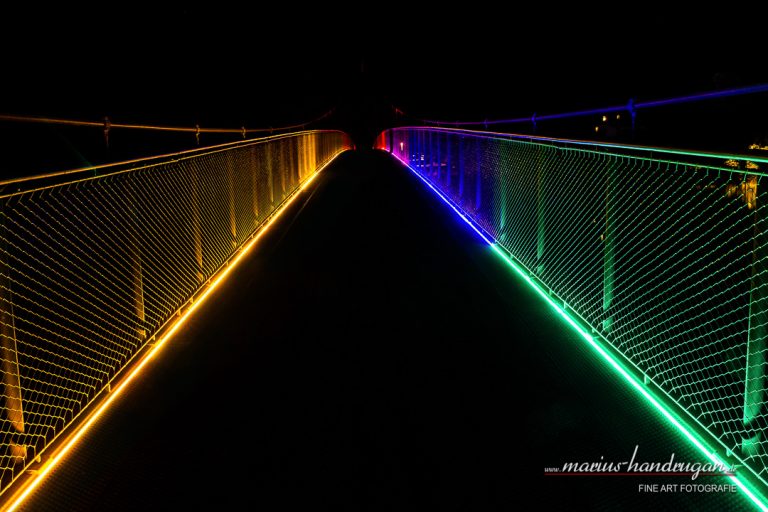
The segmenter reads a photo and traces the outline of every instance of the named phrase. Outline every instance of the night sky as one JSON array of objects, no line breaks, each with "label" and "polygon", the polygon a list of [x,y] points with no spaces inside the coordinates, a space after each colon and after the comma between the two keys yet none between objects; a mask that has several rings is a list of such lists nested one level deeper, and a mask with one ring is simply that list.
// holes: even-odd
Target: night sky
[{"label": "night sky", "polygon": [[[412,123],[414,118],[393,118],[392,104],[413,116],[451,120],[517,117],[626,103],[629,98],[651,99],[768,81],[768,73],[761,69],[752,13],[671,14],[561,11],[545,5],[511,16],[488,8],[416,10],[411,6],[381,5],[370,15],[324,3],[309,11],[287,4],[267,13],[256,8],[184,7],[96,12],[60,6],[53,9],[7,8],[4,30],[0,32],[4,74],[0,87],[0,112],[120,121],[191,126],[266,127],[308,120],[335,106],[337,115],[323,126],[344,128],[367,142],[377,132],[395,122]],[[749,137],[759,135],[764,115],[755,120],[713,119],[712,124],[751,124],[745,134],[734,135],[731,145],[741,148]],[[152,152],[151,142],[115,139],[110,159],[132,156],[131,151]],[[102,159],[76,136],[58,131],[87,164]],[[681,133],[677,122],[672,129],[652,125],[644,129],[669,146],[677,142],[660,136],[664,130]],[[15,127],[9,137],[7,127],[2,140],[10,149],[25,147]],[[543,127],[543,133],[580,136],[555,126]],[[527,126],[512,126],[502,131],[527,131]],[[677,145],[695,144],[697,137],[688,137]],[[157,150],[167,149],[159,136]],[[57,166],[54,159],[40,165]],[[587,119],[579,129],[591,127]],[[743,107],[754,111],[754,102]]]}]

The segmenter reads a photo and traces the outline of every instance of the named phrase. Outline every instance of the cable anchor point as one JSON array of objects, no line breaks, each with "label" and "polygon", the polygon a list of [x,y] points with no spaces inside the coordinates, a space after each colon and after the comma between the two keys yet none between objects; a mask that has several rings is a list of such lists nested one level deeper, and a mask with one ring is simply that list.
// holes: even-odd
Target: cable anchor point
[{"label": "cable anchor point", "polygon": [[104,134],[106,147],[109,148],[109,134],[111,127],[111,122],[109,118],[110,117],[104,117]]},{"label": "cable anchor point", "polygon": [[636,119],[637,109],[635,105],[635,98],[630,98],[627,104],[626,108],[630,115],[631,121],[631,131],[633,138],[635,134],[635,125]]}]

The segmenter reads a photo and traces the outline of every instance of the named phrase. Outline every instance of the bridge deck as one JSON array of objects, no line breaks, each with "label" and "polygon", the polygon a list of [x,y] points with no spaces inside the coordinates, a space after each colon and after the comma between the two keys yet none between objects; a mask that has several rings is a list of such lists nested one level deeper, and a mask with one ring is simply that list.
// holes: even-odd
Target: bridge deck
[{"label": "bridge deck", "polygon": [[[543,468],[571,461],[627,460],[638,443],[642,460],[702,460],[618,379],[534,292],[523,286],[507,266],[414,177],[384,153],[345,154],[306,191],[220,289],[216,292],[82,444],[29,501],[26,510],[196,510],[200,509],[329,510],[515,510],[523,495],[533,494],[541,509],[734,510],[747,507],[740,495],[638,494],[638,484],[687,480],[592,477],[542,477]],[[698,483],[724,483],[719,479],[702,477]]]}]

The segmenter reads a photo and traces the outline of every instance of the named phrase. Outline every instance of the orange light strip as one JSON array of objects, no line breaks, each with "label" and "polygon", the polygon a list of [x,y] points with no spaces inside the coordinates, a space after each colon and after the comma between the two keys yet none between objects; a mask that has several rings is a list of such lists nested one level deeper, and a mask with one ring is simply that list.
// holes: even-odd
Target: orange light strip
[{"label": "orange light strip", "polygon": [[120,382],[105,399],[70,436],[52,456],[42,465],[37,474],[20,488],[0,510],[4,512],[12,512],[18,509],[51,472],[58,465],[86,434],[102,415],[116,400],[133,380],[139,375],[146,366],[160,351],[198,307],[216,288],[229,274],[234,267],[241,261],[281,215],[310,184],[320,172],[338,157],[345,150],[342,150],[317,169],[271,217],[269,221],[229,260],[229,264],[225,264],[207,288],[196,298],[191,302],[189,307],[155,344],[152,348]]}]

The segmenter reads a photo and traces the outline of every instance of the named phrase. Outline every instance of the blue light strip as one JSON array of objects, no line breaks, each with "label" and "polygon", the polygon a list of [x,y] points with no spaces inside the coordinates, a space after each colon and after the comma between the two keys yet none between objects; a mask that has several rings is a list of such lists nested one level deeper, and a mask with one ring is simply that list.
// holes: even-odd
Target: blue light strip
[{"label": "blue light strip", "polygon": [[[468,216],[449,198],[407,163],[396,155],[391,154],[423,182],[441,199],[474,231],[523,279],[577,332],[581,335],[602,359],[611,367],[636,391],[649,403],[696,448],[711,462],[728,467],[728,463],[687,425],[685,420],[676,414],[654,396],[647,387],[604,347],[601,341],[593,336],[575,319],[562,308],[529,274],[525,269],[518,265],[514,258]],[[723,476],[731,480],[757,508],[763,512],[768,512],[768,507],[763,497],[751,489],[751,484],[735,475]]]},{"label": "blue light strip", "polygon": [[492,246],[494,245],[492,238],[488,235],[478,226],[473,223],[468,216],[465,215],[461,209],[457,206],[452,201],[420,174],[407,163],[401,159],[396,155],[392,154],[395,158],[403,164],[406,168],[410,170],[435,193],[466,223],[488,244]]}]

